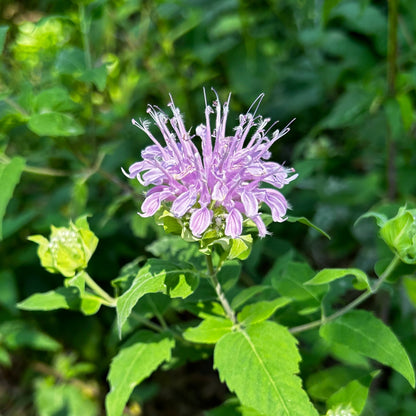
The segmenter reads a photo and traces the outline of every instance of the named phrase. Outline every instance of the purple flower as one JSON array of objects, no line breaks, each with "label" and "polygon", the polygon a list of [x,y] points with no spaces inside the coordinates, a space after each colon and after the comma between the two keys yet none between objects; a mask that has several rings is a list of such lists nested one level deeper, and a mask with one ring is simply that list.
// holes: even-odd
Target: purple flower
[{"label": "purple flower", "polygon": [[[198,126],[194,135],[185,128],[181,113],[174,103],[172,97],[169,106],[173,114],[171,118],[157,107],[149,105],[147,110],[162,134],[163,142],[159,141],[149,130],[150,122],[132,120],[133,124],[145,132],[154,143],[143,150],[141,154],[143,160],[130,165],[129,172],[122,171],[130,178],[135,178],[145,186],[154,185],[147,194],[142,206],[142,216],[152,216],[163,206],[174,216],[181,220],[181,224],[189,229],[196,238],[201,238],[207,230],[215,230],[220,238],[224,235],[235,239],[242,234],[244,222],[248,219],[255,224],[261,237],[267,235],[267,230],[258,210],[263,202],[271,209],[273,222],[284,222],[288,204],[282,193],[277,190],[281,188],[297,177],[293,169],[285,167],[269,160],[271,156],[270,149],[273,144],[290,130],[288,125],[282,131],[272,130],[275,124],[265,130],[271,119],[264,119],[256,113],[264,94],[261,94],[254,102],[247,113],[239,115],[239,125],[235,127],[233,136],[226,135],[226,123],[229,109],[230,95],[222,107],[217,95],[212,107],[206,103],[205,114],[205,123]],[[210,118],[211,113],[215,113],[215,128],[211,129]],[[194,142],[196,135],[201,139],[201,151]],[[267,183],[272,187],[260,187]]]}]

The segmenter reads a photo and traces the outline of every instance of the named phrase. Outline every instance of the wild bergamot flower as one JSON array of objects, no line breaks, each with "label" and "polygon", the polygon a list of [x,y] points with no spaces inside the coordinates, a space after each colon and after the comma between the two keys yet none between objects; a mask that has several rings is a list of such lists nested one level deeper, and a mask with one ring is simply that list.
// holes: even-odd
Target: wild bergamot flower
[{"label": "wild bergamot flower", "polygon": [[[205,122],[197,127],[194,134],[186,129],[180,111],[175,105],[172,98],[169,105],[174,117],[169,116],[156,106],[149,105],[147,112],[152,118],[162,134],[163,142],[158,140],[149,129],[151,123],[147,120],[132,120],[133,124],[145,132],[154,144],[147,147],[141,152],[142,160],[130,165],[128,173],[123,170],[124,174],[130,178],[135,178],[145,186],[153,186],[147,193],[139,214],[146,217],[156,214],[162,206],[181,222],[184,227],[188,227],[194,237],[201,238],[209,230],[215,230],[217,236],[239,237],[242,233],[244,221],[250,220],[256,225],[260,237],[264,237],[268,232],[259,212],[260,205],[265,202],[270,208],[273,221],[283,222],[289,204],[279,190],[298,176],[293,169],[269,160],[271,156],[270,147],[290,130],[288,125],[281,131],[274,129],[275,123],[265,131],[270,119],[255,114],[264,95],[260,95],[251,106],[247,113],[239,115],[239,125],[235,127],[233,135],[226,135],[226,125],[229,109],[230,95],[222,106],[217,94],[212,106],[208,105],[204,90],[205,102]],[[215,128],[211,128],[210,115],[215,112]],[[273,187],[260,187],[266,183]],[[200,151],[198,142],[196,136],[200,138]]]}]

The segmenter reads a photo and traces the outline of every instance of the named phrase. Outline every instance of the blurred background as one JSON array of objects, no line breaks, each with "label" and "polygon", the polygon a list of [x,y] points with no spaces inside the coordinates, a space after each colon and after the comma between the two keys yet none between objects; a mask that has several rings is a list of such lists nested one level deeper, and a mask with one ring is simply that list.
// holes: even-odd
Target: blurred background
[{"label": "blurred background", "polygon": [[[292,204],[292,216],[305,216],[332,236],[330,240],[300,224],[271,224],[272,237],[257,242],[244,270],[253,282],[260,281],[278,254],[294,248],[316,268],[357,266],[370,273],[383,248],[376,241],[376,228],[369,220],[354,228],[355,219],[371,208],[383,204],[386,211],[394,214],[401,203],[415,203],[416,169],[416,2],[403,0],[180,0],[172,1],[132,0],[0,1],[0,162],[4,165],[14,162],[17,184],[4,216],[5,204],[0,204],[0,215],[4,215],[0,256],[0,414],[5,416],[36,415],[100,415],[107,388],[105,374],[118,345],[113,312],[106,310],[91,318],[76,312],[24,313],[15,308],[16,302],[35,292],[43,292],[61,285],[61,278],[40,268],[35,245],[26,240],[32,234],[48,235],[50,225],[64,225],[84,213],[92,214],[88,222],[101,241],[89,267],[90,274],[107,289],[123,265],[136,258],[152,256],[147,247],[163,234],[152,221],[136,215],[144,191],[139,184],[126,179],[120,171],[140,158],[140,150],[151,143],[145,134],[130,124],[131,118],[145,118],[148,102],[166,110],[170,93],[184,115],[186,128],[194,128],[204,120],[204,86],[212,102],[211,86],[223,100],[232,92],[229,133],[260,92],[266,94],[258,113],[278,121],[281,129],[295,117],[290,133],[272,147],[273,160],[295,167],[300,176],[284,192]],[[171,376],[182,389],[172,392],[166,387],[157,405],[153,399],[164,382],[157,378],[136,391],[127,414],[139,415],[144,402],[147,415],[199,415],[198,410],[215,407],[225,394],[219,382],[201,381],[208,391],[195,392],[195,404],[186,392],[192,379],[202,372],[192,367]],[[375,308],[403,341],[414,362],[416,357],[415,326],[416,281],[408,279],[396,296],[379,298]],[[416,401],[403,380],[393,374],[377,384],[368,415],[416,415]]]}]

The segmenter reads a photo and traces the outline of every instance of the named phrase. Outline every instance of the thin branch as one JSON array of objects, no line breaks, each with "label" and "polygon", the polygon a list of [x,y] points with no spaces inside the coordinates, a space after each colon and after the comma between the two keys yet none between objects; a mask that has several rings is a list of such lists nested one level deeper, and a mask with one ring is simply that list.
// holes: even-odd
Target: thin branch
[{"label": "thin branch", "polygon": [[369,289],[365,292],[355,299],[350,303],[336,312],[326,317],[322,317],[321,319],[305,324],[294,327],[289,330],[292,334],[299,333],[318,327],[343,315],[354,308],[362,303],[368,298],[376,293],[387,278],[400,262],[399,256],[395,256],[385,270],[376,283],[373,288]]}]

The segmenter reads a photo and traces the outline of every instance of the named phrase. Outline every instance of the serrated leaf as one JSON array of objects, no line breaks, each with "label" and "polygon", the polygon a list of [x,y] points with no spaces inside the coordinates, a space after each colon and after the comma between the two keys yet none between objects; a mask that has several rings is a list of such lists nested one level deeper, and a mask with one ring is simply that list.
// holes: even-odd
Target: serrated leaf
[{"label": "serrated leaf", "polygon": [[33,114],[28,121],[28,125],[29,129],[40,136],[65,137],[82,135],[85,131],[82,125],[70,115],[58,112],[46,112],[48,113]]},{"label": "serrated leaf", "polygon": [[242,310],[237,316],[239,322],[240,322],[244,325],[254,324],[265,320],[272,316],[276,310],[283,307],[292,301],[290,298],[281,297],[270,301],[263,300],[245,306]]},{"label": "serrated leaf", "polygon": [[178,297],[185,298],[191,294],[196,288],[198,284],[198,276],[195,270],[191,265],[183,263],[178,264],[163,260],[157,259],[150,259],[140,270],[132,283],[131,287],[121,296],[117,300],[117,317],[119,332],[130,314],[132,309],[141,297],[148,293],[163,293],[168,295],[173,298]]},{"label": "serrated leaf", "polygon": [[415,374],[409,358],[405,350],[393,332],[380,320],[371,313],[363,310],[354,310],[334,320],[323,325],[320,329],[320,335],[328,341],[345,345],[360,354],[378,361],[383,364],[391,367],[404,376],[414,388],[415,384]]},{"label": "serrated leaf", "polygon": [[18,303],[18,307],[23,310],[42,311],[47,311],[59,309],[66,309],[79,310],[86,315],[91,315],[96,313],[99,309],[102,303],[100,298],[86,293],[82,295],[78,287],[72,286],[70,287],[60,288],[46,292],[33,294],[24,300]]},{"label": "serrated leaf", "polygon": [[296,217],[288,216],[287,219],[287,221],[292,223],[297,222],[301,223],[310,227],[314,229],[326,237],[326,238],[331,239],[331,237],[323,230],[314,224],[309,220],[305,217]]},{"label": "serrated leaf", "polygon": [[25,159],[18,157],[14,157],[8,164],[2,163],[0,165],[0,190],[1,188],[0,197],[0,241],[2,238],[2,226],[3,218],[5,214],[7,206],[9,202],[12,197],[15,187],[19,182],[21,175],[25,165]]},{"label": "serrated leaf", "polygon": [[295,375],[299,370],[298,364],[301,358],[296,345],[296,340],[285,327],[269,321],[248,326],[245,330],[240,330],[225,335],[217,343],[214,352],[214,366],[219,372],[221,380],[225,381],[231,391],[235,392],[243,405],[253,408],[266,415],[281,416],[318,416],[317,412],[313,407],[306,393],[302,388],[301,379]]},{"label": "serrated leaf", "polygon": [[325,284],[349,275],[353,275],[357,280],[360,284],[360,288],[366,288],[370,289],[369,281],[367,276],[362,270],[354,268],[334,268],[332,269],[324,269],[320,271],[310,280],[304,283],[307,285],[318,285]]},{"label": "serrated leaf", "polygon": [[111,388],[109,393],[106,398],[106,410],[108,416],[121,416],[129,397],[135,386],[139,384],[146,378],[155,371],[160,364],[171,359],[171,351],[174,346],[174,341],[168,334],[156,334],[146,330],[142,330],[133,336],[112,361],[108,376],[108,380]]},{"label": "serrated leaf", "polygon": [[184,338],[189,341],[197,343],[201,343],[214,344],[224,335],[232,331],[233,324],[229,319],[213,316],[205,319],[196,327],[192,327],[185,330],[183,334]]}]

